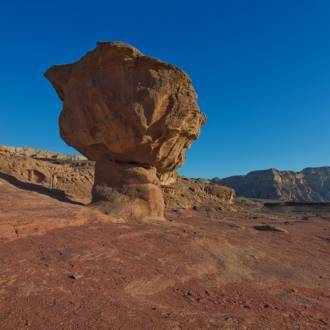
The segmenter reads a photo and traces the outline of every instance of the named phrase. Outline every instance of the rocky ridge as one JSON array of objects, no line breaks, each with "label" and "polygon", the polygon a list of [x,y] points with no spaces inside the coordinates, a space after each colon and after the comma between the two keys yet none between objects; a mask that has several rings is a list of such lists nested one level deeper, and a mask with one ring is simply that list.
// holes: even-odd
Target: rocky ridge
[{"label": "rocky ridge", "polygon": [[318,168],[306,168],[300,172],[288,171],[280,171],[276,169],[272,169],[259,171],[254,171],[242,176],[234,176],[222,179],[216,178],[210,180],[214,183],[218,183],[222,185],[230,187],[235,190],[238,196],[253,198],[269,199],[299,202],[330,202],[330,167],[320,167]]},{"label": "rocky ridge", "polygon": [[40,149],[28,147],[15,147],[3,145],[0,145],[0,153],[3,155],[12,155],[19,156],[30,157],[38,159],[43,159],[64,160],[68,161],[73,160],[71,161],[87,160],[87,158],[81,155],[75,155],[59,153],[54,152],[50,151],[47,151]]}]

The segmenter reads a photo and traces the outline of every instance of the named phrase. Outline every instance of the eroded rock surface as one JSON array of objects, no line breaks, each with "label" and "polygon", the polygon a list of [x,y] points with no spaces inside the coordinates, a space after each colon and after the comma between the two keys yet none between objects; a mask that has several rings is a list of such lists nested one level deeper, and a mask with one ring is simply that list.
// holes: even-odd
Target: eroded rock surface
[{"label": "eroded rock surface", "polygon": [[[0,177],[19,185],[32,184],[37,191],[37,184],[46,188],[50,195],[56,195],[61,200],[68,198],[73,201],[89,204],[91,200],[91,193],[94,181],[99,182],[107,182],[107,186],[97,185],[94,191],[94,195],[101,192],[101,196],[108,194],[110,199],[112,191],[109,186],[117,186],[117,199],[120,193],[119,185],[123,185],[123,180],[128,183],[135,182],[135,187],[146,187],[145,192],[152,191],[153,186],[143,186],[145,182],[157,182],[156,170],[153,166],[148,169],[144,167],[122,166],[115,171],[111,170],[111,166],[119,166],[114,162],[97,163],[101,167],[97,172],[97,177],[95,177],[95,162],[86,160],[79,157],[30,148],[0,147]],[[163,177],[161,187],[164,196],[166,210],[196,209],[201,210],[228,210],[234,208],[233,204],[235,193],[233,189],[211,183],[206,180],[184,178],[175,173],[170,173],[167,177]],[[108,212],[109,207],[108,202],[99,201],[96,206]],[[122,171],[125,175],[108,176],[108,170],[115,172]],[[139,207],[150,207],[159,208],[160,203],[147,205],[142,202]],[[128,199],[124,193],[120,195],[123,200]],[[157,195],[154,195],[152,201],[157,201]],[[116,209],[112,206],[111,212],[115,213]],[[164,197],[158,196],[158,200]]]},{"label": "eroded rock surface", "polygon": [[75,155],[59,153],[40,149],[29,147],[15,147],[3,145],[0,145],[0,155],[4,155],[16,157],[28,157],[36,159],[44,159],[56,161],[83,161],[87,159],[80,155]]},{"label": "eroded rock surface", "polygon": [[23,183],[42,186],[48,189],[50,194],[60,194],[63,198],[66,197],[85,203],[90,203],[90,193],[94,178],[94,163],[76,156],[57,153],[30,148],[17,148],[0,146],[0,178],[14,182],[19,185]]},{"label": "eroded rock surface", "polygon": [[[190,79],[186,74],[176,67],[146,56],[128,44],[114,42],[110,43],[98,43],[96,49],[88,53],[76,63],[51,67],[45,74],[52,83],[63,103],[63,110],[60,117],[61,136],[65,141],[91,160],[96,161],[96,179],[93,190],[93,202],[108,201],[110,211],[120,216],[122,209],[124,217],[129,213],[131,218],[163,218],[164,204],[159,184],[171,181],[175,169],[183,164],[186,151],[198,136],[205,119],[197,104],[197,98]],[[114,181],[114,177],[120,177],[120,183]]]}]

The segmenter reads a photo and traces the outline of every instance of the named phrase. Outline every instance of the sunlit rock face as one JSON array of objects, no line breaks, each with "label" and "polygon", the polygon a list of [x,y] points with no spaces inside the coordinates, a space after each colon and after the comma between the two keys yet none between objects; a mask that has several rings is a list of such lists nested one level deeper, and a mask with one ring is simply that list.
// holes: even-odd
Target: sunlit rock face
[{"label": "sunlit rock face", "polygon": [[113,215],[135,219],[164,218],[164,202],[159,186],[173,181],[175,169],[183,164],[186,151],[198,136],[205,119],[197,104],[197,98],[190,79],[185,73],[176,67],[144,55],[137,49],[127,44],[116,42],[97,43],[96,49],[88,53],[77,62],[73,64],[54,66],[44,74],[52,83],[63,103],[63,109],[60,116],[60,130],[62,138],[88,158],[96,161],[95,181],[93,191],[93,201]]}]

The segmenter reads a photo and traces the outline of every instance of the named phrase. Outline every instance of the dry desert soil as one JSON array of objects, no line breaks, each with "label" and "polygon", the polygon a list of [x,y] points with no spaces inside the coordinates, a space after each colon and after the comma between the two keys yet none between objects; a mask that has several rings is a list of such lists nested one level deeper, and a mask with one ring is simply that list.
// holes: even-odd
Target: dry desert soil
[{"label": "dry desert soil", "polygon": [[46,189],[33,189],[29,186],[19,185],[2,178],[0,182],[0,329],[330,329],[330,221],[328,217],[270,211],[256,210],[250,207],[239,206],[236,211],[179,210],[166,212],[168,221],[163,223],[156,222],[130,224],[104,215],[96,210],[60,196]]}]

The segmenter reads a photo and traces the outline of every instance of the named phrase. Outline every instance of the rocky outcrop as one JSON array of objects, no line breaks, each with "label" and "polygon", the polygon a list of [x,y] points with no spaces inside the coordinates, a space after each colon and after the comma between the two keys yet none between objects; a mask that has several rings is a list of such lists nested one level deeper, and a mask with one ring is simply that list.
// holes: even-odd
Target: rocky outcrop
[{"label": "rocky outcrop", "polygon": [[235,189],[238,196],[253,198],[270,199],[301,202],[330,202],[330,167],[321,167],[319,168],[306,168],[300,172],[286,171],[280,171],[276,169],[272,169],[260,171],[251,172],[244,176],[235,176],[222,179],[216,178],[211,181]]},{"label": "rocky outcrop", "polygon": [[[27,154],[19,148],[6,147],[4,153],[2,148],[0,148],[0,178],[6,179],[15,178],[20,182],[28,184],[39,185],[48,189],[49,195],[56,195],[62,197],[61,199],[68,198],[73,201],[89,204],[91,200],[91,192],[94,181],[94,162],[80,159],[75,156],[67,155],[30,148],[24,148],[30,150]],[[208,182],[207,180],[193,179],[182,177],[176,174],[170,176],[166,185],[161,185],[161,189],[163,193],[166,210],[180,210],[184,209],[207,210],[226,210],[233,209],[232,203],[236,194],[232,189]],[[142,180],[144,176],[151,176],[148,180],[152,180],[152,176],[156,174],[146,170],[139,173],[131,171],[134,181]],[[111,182],[112,186],[120,185],[120,176],[113,178]],[[100,204],[98,207],[103,208],[107,213],[107,205]],[[102,175],[102,171],[98,171],[98,175]],[[110,180],[108,175],[104,180]],[[125,170],[129,173],[129,167]],[[102,195],[107,192],[101,192]],[[158,207],[157,203],[154,207]]]},{"label": "rocky outcrop", "polygon": [[198,106],[196,94],[187,75],[176,67],[144,55],[137,49],[127,44],[115,42],[109,43],[97,43],[97,48],[84,56],[76,63],[51,67],[45,74],[52,83],[63,103],[63,110],[60,117],[61,136],[67,143],[75,148],[89,159],[96,161],[96,172],[93,190],[93,202],[108,206],[110,213],[119,216],[136,219],[151,218],[163,218],[164,204],[162,194],[159,187],[162,183],[170,183],[176,168],[183,164],[186,151],[199,134],[201,125],[206,121]]},{"label": "rocky outcrop", "polygon": [[9,176],[15,178],[24,183],[28,183],[40,185],[48,189],[54,193],[65,195],[69,198],[86,203],[90,202],[90,193],[94,178],[94,163],[76,156],[62,154],[30,148],[20,148],[6,147],[0,146],[0,177],[5,178]]},{"label": "rocky outcrop", "polygon": [[39,159],[57,160],[62,161],[62,160],[67,161],[76,161],[85,160],[87,159],[83,156],[79,155],[73,155],[53,152],[51,151],[47,151],[35,148],[27,147],[14,147],[10,146],[0,145],[0,154],[2,155],[28,157]]},{"label": "rocky outcrop", "polygon": [[211,183],[207,180],[193,179],[178,176],[175,182],[167,186],[161,186],[164,192],[166,208],[172,210],[186,209],[203,210],[216,210],[218,211],[232,209],[230,206],[234,201],[236,195],[234,190],[230,188],[218,185],[219,184]]}]

